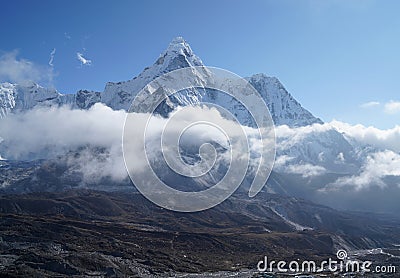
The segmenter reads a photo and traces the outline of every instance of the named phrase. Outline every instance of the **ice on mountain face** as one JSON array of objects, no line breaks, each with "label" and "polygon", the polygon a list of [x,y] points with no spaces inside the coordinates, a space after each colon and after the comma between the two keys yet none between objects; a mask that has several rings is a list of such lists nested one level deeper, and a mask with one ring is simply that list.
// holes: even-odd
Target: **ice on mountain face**
[{"label": "ice on mountain face", "polygon": [[[137,93],[147,84],[159,76],[170,71],[185,67],[202,66],[202,61],[195,55],[190,47],[183,38],[178,37],[172,41],[166,51],[163,52],[153,66],[147,68],[137,77],[131,80],[125,82],[111,83],[107,83],[105,90],[101,96],[101,101],[114,109],[123,109],[127,110]],[[275,124],[280,125],[285,124],[289,126],[302,126],[322,122],[299,104],[285,89],[278,79],[261,74],[257,74],[247,79],[262,96],[270,110]],[[192,89],[180,92],[168,97],[166,101],[157,110],[160,114],[165,115],[178,106],[197,105],[203,102],[212,102],[225,108],[238,118],[239,123],[249,126],[253,126],[253,121],[250,114],[245,107],[228,95],[221,92],[217,92],[207,89],[201,88],[201,83],[194,84]],[[198,79],[207,78],[203,75],[195,72],[192,74],[198,74]],[[192,78],[183,76],[182,78]]]},{"label": "ice on mountain face", "polygon": [[253,87],[261,94],[266,103],[275,122],[275,125],[302,126],[310,125],[316,123],[322,123],[322,121],[314,116],[300,105],[286,90],[277,78],[273,77],[269,77],[264,74],[256,74],[247,79]]},{"label": "ice on mountain face", "polygon": [[55,89],[43,88],[37,84],[33,83],[26,86],[17,85],[16,88],[17,93],[15,98],[16,103],[15,108],[21,110],[25,110],[30,109],[34,107],[43,103],[50,104],[56,104],[61,96]]},{"label": "ice on mountain face", "polygon": [[42,87],[36,83],[30,82],[23,85],[6,83],[0,84],[0,116],[3,117],[12,112],[22,112],[37,107],[46,107],[66,105],[73,105],[75,102],[75,95],[65,95],[58,93],[55,89]]},{"label": "ice on mountain face", "polygon": [[329,172],[333,173],[352,174],[360,168],[362,159],[358,155],[355,150],[343,136],[343,135],[332,128],[324,128],[316,124],[314,129],[311,127],[300,127],[290,133],[284,130],[290,128],[282,126],[276,128],[277,138],[277,157],[275,170],[279,172],[285,172],[292,167],[291,165],[303,166],[307,168],[306,166],[320,166]]},{"label": "ice on mountain face", "polygon": [[80,109],[88,109],[94,105],[95,103],[99,103],[101,100],[101,93],[99,92],[90,91],[84,90],[80,90],[76,93],[75,100],[75,106]]},{"label": "ice on mountain face", "polygon": [[0,118],[4,117],[12,111],[15,106],[15,85],[8,83],[2,83],[4,84],[0,84]]},{"label": "ice on mountain face", "polygon": [[190,47],[184,39],[179,37],[172,40],[172,41],[168,47],[160,56],[154,64],[150,67],[145,68],[143,72],[136,77],[128,81],[115,83],[111,82],[108,82],[102,95],[102,102],[114,109],[123,109],[127,110],[138,92],[147,85],[147,84],[165,73],[182,68],[198,66],[203,66],[202,60],[195,55]]}]

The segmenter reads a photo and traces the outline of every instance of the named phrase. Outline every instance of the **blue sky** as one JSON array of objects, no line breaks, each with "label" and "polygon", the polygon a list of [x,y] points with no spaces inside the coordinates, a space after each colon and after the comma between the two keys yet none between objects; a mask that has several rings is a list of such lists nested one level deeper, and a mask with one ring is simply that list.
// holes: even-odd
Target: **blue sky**
[{"label": "blue sky", "polygon": [[[354,0],[243,1],[28,1],[14,0],[2,3],[0,21],[1,55],[12,53],[19,59],[29,60],[36,66],[47,69],[51,51],[55,48],[52,71],[56,74],[52,82],[57,89],[64,93],[72,93],[80,89],[103,90],[106,82],[126,80],[138,75],[146,66],[151,65],[174,37],[183,36],[206,65],[224,68],[243,76],[261,72],[278,77],[292,95],[314,114],[326,121],[336,119],[354,124],[359,123],[387,128],[400,124],[400,55],[400,1]],[[81,65],[77,58],[77,51],[92,61],[91,65]],[[375,102],[368,105],[361,105],[368,102]]]}]

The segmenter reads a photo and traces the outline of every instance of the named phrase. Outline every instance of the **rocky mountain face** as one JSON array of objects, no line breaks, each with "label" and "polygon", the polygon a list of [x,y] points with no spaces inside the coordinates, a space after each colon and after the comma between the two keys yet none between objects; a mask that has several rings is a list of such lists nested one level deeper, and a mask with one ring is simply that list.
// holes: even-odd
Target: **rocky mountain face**
[{"label": "rocky mountain face", "polygon": [[75,95],[65,95],[60,93],[56,90],[51,88],[45,88],[33,82],[28,82],[23,85],[19,84],[1,83],[0,86],[0,118],[5,117],[7,114],[12,113],[24,112],[35,107],[47,107],[65,105],[75,105]]}]

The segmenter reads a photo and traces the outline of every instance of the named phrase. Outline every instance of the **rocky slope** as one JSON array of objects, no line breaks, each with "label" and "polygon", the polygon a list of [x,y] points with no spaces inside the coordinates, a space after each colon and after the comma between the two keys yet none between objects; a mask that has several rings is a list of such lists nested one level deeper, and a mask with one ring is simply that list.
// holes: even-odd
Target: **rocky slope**
[{"label": "rocky slope", "polygon": [[[133,277],[176,277],[182,272],[229,271],[238,271],[245,268],[254,269],[257,262],[267,255],[273,259],[325,260],[333,257],[337,248],[345,248],[349,251],[355,248],[390,247],[389,242],[399,238],[395,220],[372,220],[368,216],[343,213],[294,198],[288,199],[273,195],[261,195],[255,200],[249,201],[237,196],[210,210],[192,214],[178,213],[164,210],[152,204],[139,194],[80,190],[60,193],[50,193],[0,196],[0,273],[14,277],[39,276],[110,277],[128,276]],[[319,211],[318,216],[309,217],[311,211]],[[385,263],[395,262],[394,256]],[[309,228],[299,229],[300,224]]]}]

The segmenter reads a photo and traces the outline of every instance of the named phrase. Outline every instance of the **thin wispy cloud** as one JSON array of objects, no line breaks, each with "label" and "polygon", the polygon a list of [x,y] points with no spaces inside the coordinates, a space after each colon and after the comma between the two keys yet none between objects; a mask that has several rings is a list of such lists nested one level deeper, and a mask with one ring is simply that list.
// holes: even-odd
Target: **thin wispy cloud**
[{"label": "thin wispy cloud", "polygon": [[81,65],[85,65],[90,66],[92,62],[91,60],[84,57],[82,53],[78,52],[77,53],[77,58],[81,63]]},{"label": "thin wispy cloud", "polygon": [[54,75],[53,71],[51,67],[39,65],[29,60],[18,57],[18,51],[14,50],[15,51],[7,52],[0,56],[0,82],[5,82],[18,83],[22,84],[26,82],[31,81],[38,83],[52,83]]},{"label": "thin wispy cloud", "polygon": [[371,102],[367,102],[360,105],[361,108],[369,108],[376,107],[380,105],[380,102],[376,101],[369,101]]},{"label": "thin wispy cloud", "polygon": [[393,101],[393,100],[387,103],[386,102],[384,109],[385,113],[390,114],[395,114],[400,113],[400,101]]},{"label": "thin wispy cloud", "polygon": [[290,164],[294,159],[294,157],[291,157],[287,155],[283,155],[276,157],[276,158],[274,166],[275,170],[282,171],[293,174],[298,174],[302,175],[303,178],[318,176],[325,174],[327,172],[325,168],[321,166],[317,165],[313,165],[309,163],[291,164]]},{"label": "thin wispy cloud", "polygon": [[69,40],[71,39],[71,36],[66,32],[64,32],[64,37]]},{"label": "thin wispy cloud", "polygon": [[54,65],[53,60],[54,62],[54,57],[56,53],[56,48],[53,48],[53,49],[50,54],[50,59],[48,63],[52,68]]}]

